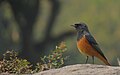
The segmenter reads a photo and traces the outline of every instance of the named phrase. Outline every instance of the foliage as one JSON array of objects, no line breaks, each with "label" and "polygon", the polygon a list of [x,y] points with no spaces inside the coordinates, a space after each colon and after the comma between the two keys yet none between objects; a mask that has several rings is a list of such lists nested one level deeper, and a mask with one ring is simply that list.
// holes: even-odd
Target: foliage
[{"label": "foliage", "polygon": [[37,68],[33,69],[31,68],[35,66],[31,65],[32,64],[25,59],[22,59],[18,58],[18,53],[12,50],[13,51],[8,51],[10,50],[6,51],[3,55],[3,58],[0,62],[0,73],[11,73],[24,74],[28,74],[37,72],[50,69],[54,68],[58,68],[64,65],[64,62],[65,58],[63,57],[63,53],[67,50],[66,45],[64,43],[63,41],[59,46],[56,46],[56,49],[52,51],[52,53],[47,56],[45,56],[41,58],[41,62],[37,63],[35,67]]},{"label": "foliage", "polygon": [[59,68],[64,65],[64,63],[65,57],[63,57],[63,53],[67,50],[66,46],[64,42],[63,42],[58,46],[56,46],[56,49],[52,51],[52,53],[47,56],[42,57],[41,60],[42,62],[41,63],[37,63],[36,69],[37,73],[39,71],[55,68]]},{"label": "foliage", "polygon": [[1,72],[14,73],[32,73],[32,68],[31,70],[32,65],[30,65],[30,61],[29,63],[26,59],[21,59],[16,56],[18,55],[15,51],[11,50],[13,51],[6,51],[6,53],[2,55],[4,56],[4,57],[0,64],[0,74]]}]

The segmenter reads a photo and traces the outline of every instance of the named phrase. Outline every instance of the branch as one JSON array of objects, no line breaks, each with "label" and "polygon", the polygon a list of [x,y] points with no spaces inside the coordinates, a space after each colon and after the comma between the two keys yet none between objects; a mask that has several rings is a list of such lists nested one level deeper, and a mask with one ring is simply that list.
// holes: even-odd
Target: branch
[{"label": "branch", "polygon": [[50,0],[51,6],[52,6],[51,13],[51,14],[48,20],[46,29],[45,34],[45,40],[50,37],[51,37],[50,34],[52,30],[54,24],[57,16],[59,13],[60,8],[60,4],[59,0]]},{"label": "branch", "polygon": [[6,0],[0,0],[0,4],[4,1]]}]

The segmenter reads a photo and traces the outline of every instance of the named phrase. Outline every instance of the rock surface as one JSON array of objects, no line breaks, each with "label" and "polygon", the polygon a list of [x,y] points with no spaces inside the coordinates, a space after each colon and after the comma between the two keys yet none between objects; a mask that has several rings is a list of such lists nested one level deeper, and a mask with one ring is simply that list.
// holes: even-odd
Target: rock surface
[{"label": "rock surface", "polygon": [[103,65],[99,65],[85,64],[78,64],[74,65],[71,65],[67,66],[57,69],[53,69],[45,71],[43,71],[39,73],[38,73],[32,75],[120,75],[120,67],[116,67]]}]

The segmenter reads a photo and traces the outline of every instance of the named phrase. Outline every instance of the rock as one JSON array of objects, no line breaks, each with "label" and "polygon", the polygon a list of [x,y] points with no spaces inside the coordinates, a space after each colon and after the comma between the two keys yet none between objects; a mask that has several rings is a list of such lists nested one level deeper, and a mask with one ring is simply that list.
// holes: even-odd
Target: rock
[{"label": "rock", "polygon": [[71,65],[63,67],[58,69],[54,69],[43,71],[39,73],[33,74],[34,75],[120,75],[120,67],[111,66],[101,65],[86,64],[78,64],[74,65]]}]

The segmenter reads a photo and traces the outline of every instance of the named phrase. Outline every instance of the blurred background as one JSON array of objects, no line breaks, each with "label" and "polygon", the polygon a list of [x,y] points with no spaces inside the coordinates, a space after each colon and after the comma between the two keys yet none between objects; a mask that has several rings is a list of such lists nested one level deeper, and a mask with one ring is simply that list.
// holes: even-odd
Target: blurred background
[{"label": "blurred background", "polygon": [[[70,25],[75,23],[84,22],[88,25],[89,29],[92,34],[96,39],[100,46],[103,52],[108,59],[111,64],[113,65],[117,65],[117,58],[120,58],[120,6],[120,0],[0,0],[0,58],[2,58],[2,54],[7,50],[14,49],[12,50],[19,51],[20,53],[20,57],[24,58],[33,63],[39,61],[37,60],[42,56],[49,54],[55,47],[58,44],[62,41],[66,42],[67,47],[68,49],[65,55],[70,57],[66,60],[65,64],[67,65],[70,64],[85,63],[85,56],[79,53],[79,52],[76,46],[76,31]],[[95,59],[95,63],[99,64],[103,64],[102,62],[97,59]],[[88,62],[91,63],[91,57]]]}]

